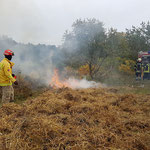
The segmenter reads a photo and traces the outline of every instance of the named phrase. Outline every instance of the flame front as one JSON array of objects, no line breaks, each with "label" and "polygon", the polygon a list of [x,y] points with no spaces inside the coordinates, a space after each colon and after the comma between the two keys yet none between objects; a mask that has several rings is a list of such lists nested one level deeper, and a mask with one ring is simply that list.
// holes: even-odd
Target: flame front
[{"label": "flame front", "polygon": [[83,88],[89,88],[98,86],[99,85],[95,83],[97,82],[87,81],[86,79],[78,80],[80,79],[71,78],[62,80],[64,81],[60,80],[58,72],[57,68],[56,70],[55,68],[53,76],[51,80],[50,86],[54,88],[64,88],[66,87],[74,89]]},{"label": "flame front", "polygon": [[51,81],[50,85],[55,88],[59,88],[68,87],[70,88],[69,84],[65,81],[60,81],[58,73],[58,71],[56,68],[54,71],[54,74]]}]

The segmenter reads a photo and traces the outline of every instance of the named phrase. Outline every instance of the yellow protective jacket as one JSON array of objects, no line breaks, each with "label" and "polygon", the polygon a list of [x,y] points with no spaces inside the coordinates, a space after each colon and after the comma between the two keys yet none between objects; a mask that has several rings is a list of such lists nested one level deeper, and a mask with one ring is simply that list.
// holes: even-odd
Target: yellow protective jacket
[{"label": "yellow protective jacket", "polygon": [[7,86],[12,85],[12,82],[13,84],[16,80],[12,75],[12,68],[14,65],[14,63],[9,61],[7,58],[4,58],[0,63],[0,86]]}]

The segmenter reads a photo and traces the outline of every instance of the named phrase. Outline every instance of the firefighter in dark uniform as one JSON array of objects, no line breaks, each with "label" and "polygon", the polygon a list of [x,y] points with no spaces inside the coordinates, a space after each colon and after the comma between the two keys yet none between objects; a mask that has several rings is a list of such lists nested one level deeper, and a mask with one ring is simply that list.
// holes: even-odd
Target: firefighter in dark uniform
[{"label": "firefighter in dark uniform", "polygon": [[135,68],[136,80],[139,80],[143,79],[143,70],[142,59],[140,58],[139,57],[136,63]]}]

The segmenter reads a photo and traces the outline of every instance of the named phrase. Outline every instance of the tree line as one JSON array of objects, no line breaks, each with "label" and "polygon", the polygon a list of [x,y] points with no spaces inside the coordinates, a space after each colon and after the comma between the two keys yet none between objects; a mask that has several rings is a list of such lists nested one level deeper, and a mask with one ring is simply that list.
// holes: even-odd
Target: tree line
[{"label": "tree line", "polygon": [[[138,52],[143,51],[150,51],[150,22],[142,22],[138,27],[132,26],[132,28],[128,29],[124,32],[118,32],[115,28],[106,29],[102,22],[94,18],[90,19],[77,19],[72,25],[71,31],[66,31],[63,36],[63,42],[61,46],[57,47],[54,45],[48,45],[42,44],[34,45],[30,43],[26,44],[19,43],[10,38],[6,37],[0,37],[0,45],[1,49],[0,53],[2,53],[2,50],[8,49],[15,49],[19,53],[19,57],[18,61],[28,62],[29,60],[35,64],[37,71],[39,66],[44,66],[45,62],[50,62],[53,67],[59,68],[59,70],[65,70],[66,73],[71,73],[76,75],[80,77],[85,77],[90,80],[101,80],[107,78],[116,74],[126,75],[130,75],[134,74],[134,65],[137,59]],[[26,70],[32,66],[28,65],[27,66]],[[33,64],[32,69],[35,68]]]},{"label": "tree line", "polygon": [[98,20],[94,19],[78,19],[73,23],[71,31],[66,31],[63,38],[64,42],[62,46],[62,50],[65,55],[64,64],[70,68],[77,69],[80,74],[84,76],[89,77],[89,79],[101,79],[105,78],[115,71],[121,74],[131,75],[134,74],[134,65],[137,59],[138,52],[142,51],[146,51],[150,50],[150,23],[148,22],[146,23],[142,22],[139,27],[132,26],[132,29],[126,29],[126,32],[118,32],[117,29],[112,28],[108,29],[105,28],[103,23]]}]

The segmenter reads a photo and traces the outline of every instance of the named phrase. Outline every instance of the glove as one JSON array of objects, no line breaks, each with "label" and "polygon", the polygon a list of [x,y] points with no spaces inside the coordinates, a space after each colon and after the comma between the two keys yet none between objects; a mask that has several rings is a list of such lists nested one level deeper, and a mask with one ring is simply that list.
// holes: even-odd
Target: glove
[{"label": "glove", "polygon": [[16,85],[18,85],[18,82],[16,81],[13,83]]},{"label": "glove", "polygon": [[11,75],[16,79],[16,75],[14,74]]}]

